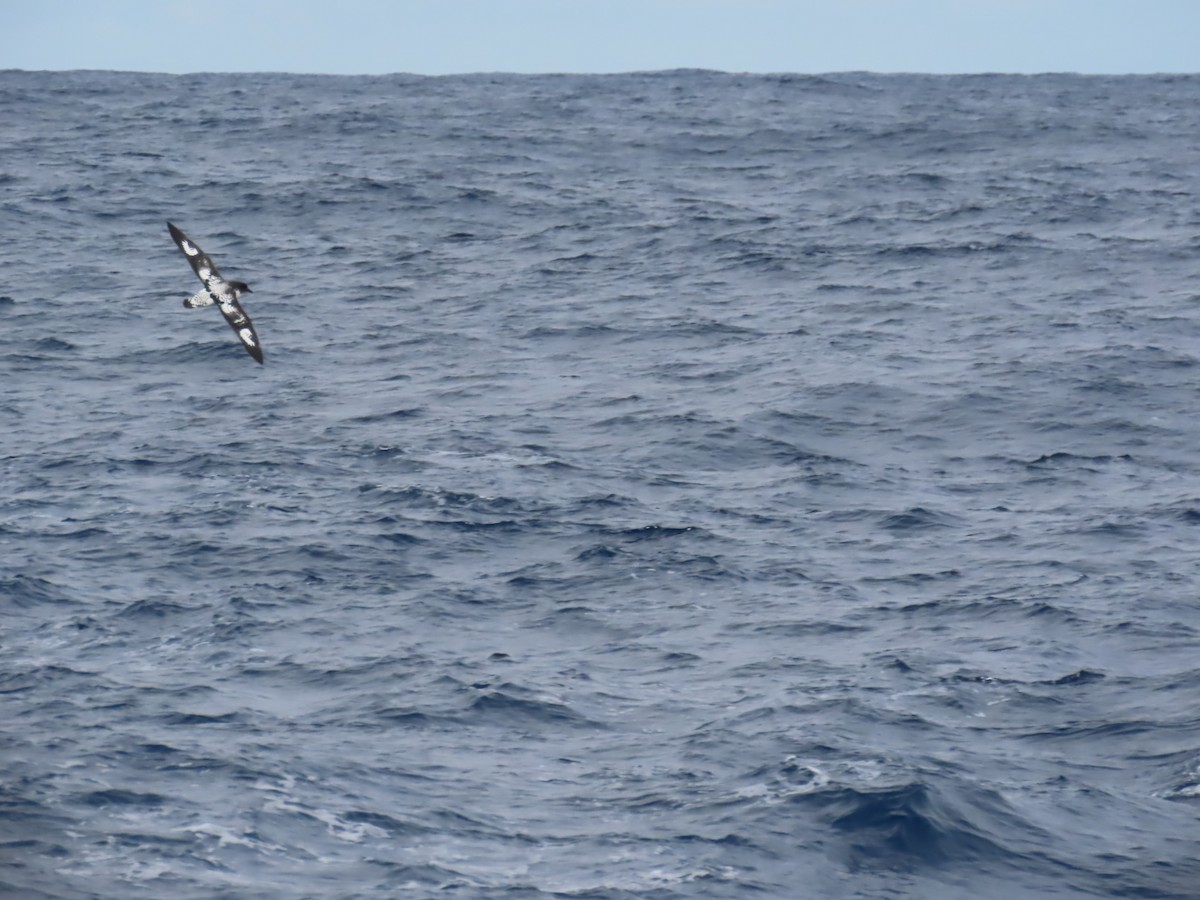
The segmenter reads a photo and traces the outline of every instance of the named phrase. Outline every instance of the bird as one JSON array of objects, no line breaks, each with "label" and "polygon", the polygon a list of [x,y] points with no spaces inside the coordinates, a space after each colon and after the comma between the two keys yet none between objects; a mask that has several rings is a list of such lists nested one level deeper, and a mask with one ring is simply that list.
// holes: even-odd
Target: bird
[{"label": "bird", "polygon": [[205,288],[183,302],[183,306],[188,309],[216,304],[249,354],[260,364],[264,362],[262,349],[254,326],[239,302],[240,295],[251,292],[250,287],[243,281],[224,279],[209,256],[180,229],[168,221],[167,226],[172,238],[187,258]]}]

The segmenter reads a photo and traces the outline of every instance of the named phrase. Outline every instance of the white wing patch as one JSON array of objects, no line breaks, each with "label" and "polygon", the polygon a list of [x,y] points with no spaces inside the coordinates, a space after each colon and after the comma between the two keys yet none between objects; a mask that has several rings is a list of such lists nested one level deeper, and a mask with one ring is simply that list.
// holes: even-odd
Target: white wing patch
[{"label": "white wing patch", "polygon": [[188,308],[194,308],[212,305],[214,301],[210,292],[206,289],[198,292],[190,298],[184,301],[184,306]]},{"label": "white wing patch", "polygon": [[250,346],[256,346],[256,343],[254,334],[250,328],[241,328],[238,333],[244,343]]},{"label": "white wing patch", "polygon": [[191,241],[184,239],[186,240],[181,241],[181,247],[188,256],[197,256],[200,252],[199,248],[190,242]]}]

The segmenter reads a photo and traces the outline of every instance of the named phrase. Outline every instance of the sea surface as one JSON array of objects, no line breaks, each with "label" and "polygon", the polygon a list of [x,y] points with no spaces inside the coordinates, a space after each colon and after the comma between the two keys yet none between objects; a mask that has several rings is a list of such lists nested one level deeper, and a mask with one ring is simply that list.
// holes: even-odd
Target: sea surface
[{"label": "sea surface", "polygon": [[[752,75],[678,71],[602,76],[355,77],[8,71],[0,74],[0,892],[19,900],[381,898],[672,900],[679,898],[1200,898],[1200,77]],[[215,310],[181,306],[201,286],[165,229],[169,219],[254,292],[244,298],[266,354],[259,367]]]}]

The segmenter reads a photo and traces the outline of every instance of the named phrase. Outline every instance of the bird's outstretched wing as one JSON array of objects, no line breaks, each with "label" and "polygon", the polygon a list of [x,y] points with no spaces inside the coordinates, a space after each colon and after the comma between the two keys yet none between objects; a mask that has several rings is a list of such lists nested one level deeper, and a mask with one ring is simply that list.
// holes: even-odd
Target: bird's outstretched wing
[{"label": "bird's outstretched wing", "polygon": [[263,364],[263,353],[256,333],[253,324],[236,298],[230,293],[217,295],[217,303],[224,317],[236,334],[248,352],[258,363]]},{"label": "bird's outstretched wing", "polygon": [[210,257],[179,229],[168,221],[168,229],[174,241],[187,258],[192,268],[206,288],[210,290],[218,290],[224,284],[224,280]]}]

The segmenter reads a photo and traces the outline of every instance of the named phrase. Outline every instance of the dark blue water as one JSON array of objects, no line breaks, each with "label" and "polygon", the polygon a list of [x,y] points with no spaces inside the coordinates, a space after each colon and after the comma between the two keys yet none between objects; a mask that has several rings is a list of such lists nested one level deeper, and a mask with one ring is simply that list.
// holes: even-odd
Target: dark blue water
[{"label": "dark blue water", "polygon": [[[768,77],[679,72],[615,76],[339,77],[7,72],[0,86],[0,895],[24,898],[958,898],[1200,897],[1200,77]],[[255,365],[215,309],[182,309],[199,284],[165,229],[179,224],[231,278],[244,279],[267,364]]]}]

